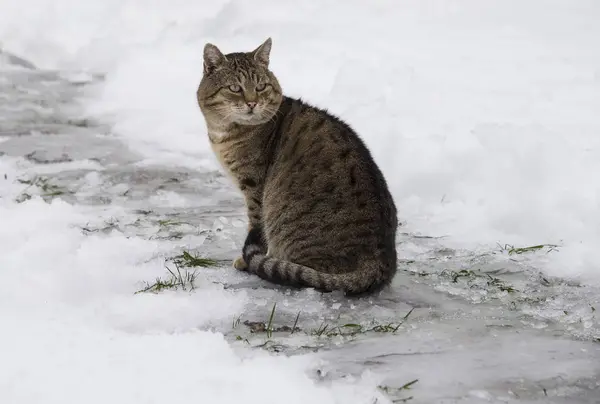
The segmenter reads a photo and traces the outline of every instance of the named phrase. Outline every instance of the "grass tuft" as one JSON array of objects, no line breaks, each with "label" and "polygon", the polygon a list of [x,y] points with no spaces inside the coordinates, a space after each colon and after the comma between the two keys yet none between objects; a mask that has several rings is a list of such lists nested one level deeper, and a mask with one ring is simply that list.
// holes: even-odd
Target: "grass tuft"
[{"label": "grass tuft", "polygon": [[506,252],[510,255],[519,255],[527,253],[537,252],[547,248],[546,254],[554,251],[558,251],[558,245],[552,244],[542,244],[524,247],[515,247],[514,245],[506,244],[503,246],[498,244],[502,252]]},{"label": "grass tuft", "polygon": [[489,279],[487,282],[488,287],[489,286],[498,288],[501,291],[505,291],[509,293],[511,293],[516,292],[514,288],[498,278],[491,277],[493,276],[487,275]]},{"label": "grass tuft", "polygon": [[239,325],[241,321],[241,315],[236,318],[234,316],[234,319],[232,321],[232,329],[236,329]]},{"label": "grass tuft", "polygon": [[273,329],[273,321],[276,307],[276,303],[274,303],[269,319],[268,324],[266,328],[267,337],[270,338],[272,337]]},{"label": "grass tuft", "polygon": [[179,225],[184,223],[173,220],[165,219],[161,219],[163,220],[158,220],[157,222],[159,226],[165,226],[163,227],[170,226],[174,226]]},{"label": "grass tuft", "polygon": [[191,255],[188,251],[183,251],[182,254],[173,258],[173,262],[177,265],[183,267],[207,267],[214,266],[218,263],[215,260]]},{"label": "grass tuft", "polygon": [[[268,319],[266,323],[261,321],[256,322],[247,320],[242,323],[249,328],[251,333],[266,333],[267,338],[271,338],[274,332],[290,332],[290,335],[296,332],[302,330],[297,326],[300,315],[299,311],[297,315],[294,323],[292,328],[286,325],[276,328],[274,325],[274,321],[276,308],[276,304],[275,302],[272,308]],[[238,325],[240,320],[234,320],[234,328]]]},{"label": "grass tuft", "polygon": [[32,194],[27,191],[32,187],[36,187],[40,189],[39,195],[44,198],[52,198],[66,193],[65,190],[51,183],[49,177],[36,176],[31,179],[17,179],[18,182],[25,185],[28,185],[17,197],[15,200],[18,204],[28,200],[32,198]]},{"label": "grass tuft", "polygon": [[236,337],[236,341],[242,341],[249,345],[250,345],[250,343],[248,339],[246,338],[241,337],[243,336],[237,335]]},{"label": "grass tuft", "polygon": [[313,331],[313,335],[320,337],[323,335],[328,328],[329,326],[328,324],[322,323],[317,330]]},{"label": "grass tuft", "polygon": [[290,335],[294,333],[297,329],[297,325],[299,320],[300,315],[300,311],[299,311],[296,316],[295,321],[292,328]]},{"label": "grass tuft", "polygon": [[499,278],[492,277],[491,275],[480,272],[482,271],[464,270],[457,271],[445,270],[440,273],[440,276],[449,277],[453,283],[457,283],[464,278],[468,286],[472,287],[482,287],[484,284],[491,288],[495,288],[500,291],[504,291],[510,293],[517,292],[517,290],[509,284]]},{"label": "grass tuft", "polygon": [[[404,384],[400,387],[396,388],[393,387],[380,385],[378,387],[381,391],[390,396],[395,396],[402,392],[406,390],[410,390],[411,387],[419,381],[419,379],[416,379]],[[415,397],[411,396],[404,398],[392,399],[392,402],[395,403],[407,402]]]},{"label": "grass tuft", "polygon": [[360,334],[365,334],[373,332],[380,333],[396,333],[400,327],[405,323],[414,310],[413,308],[397,323],[390,323],[378,324],[373,321],[369,326],[364,326],[360,324],[350,323],[336,326],[332,326],[326,323],[322,323],[317,329],[312,331],[312,335],[318,337],[324,336],[329,338],[339,336],[346,336],[353,337]]},{"label": "grass tuft", "polygon": [[157,293],[169,289],[175,289],[173,290],[181,289],[185,291],[191,291],[195,289],[195,282],[197,275],[196,271],[192,272],[188,271],[181,272],[179,265],[175,264],[176,269],[175,272],[165,265],[165,267],[169,274],[169,276],[165,278],[157,277],[154,283],[151,284],[147,282],[144,288],[135,292],[135,294],[148,292],[153,293]]}]

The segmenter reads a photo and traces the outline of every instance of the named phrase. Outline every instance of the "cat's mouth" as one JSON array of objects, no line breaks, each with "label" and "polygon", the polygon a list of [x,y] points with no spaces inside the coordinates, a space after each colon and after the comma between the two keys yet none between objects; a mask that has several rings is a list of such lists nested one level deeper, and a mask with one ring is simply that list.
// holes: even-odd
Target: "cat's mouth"
[{"label": "cat's mouth", "polygon": [[258,124],[263,123],[264,120],[262,114],[257,112],[258,111],[247,111],[247,112],[240,114],[237,115],[237,119],[239,123],[248,124]]},{"label": "cat's mouth", "polygon": [[234,119],[238,121],[238,123],[249,125],[254,125],[263,123],[265,120],[265,112],[264,108],[260,106],[257,106],[253,108],[245,108],[241,110],[238,110],[236,114]]}]

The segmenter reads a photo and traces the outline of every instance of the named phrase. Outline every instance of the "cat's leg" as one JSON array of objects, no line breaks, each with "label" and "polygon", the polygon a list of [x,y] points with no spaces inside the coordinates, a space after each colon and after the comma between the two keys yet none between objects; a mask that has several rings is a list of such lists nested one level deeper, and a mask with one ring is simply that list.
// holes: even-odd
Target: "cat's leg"
[{"label": "cat's leg", "polygon": [[[250,241],[254,242],[259,241],[261,248],[263,248],[266,254],[267,246],[266,241],[262,229],[262,207],[261,203],[262,187],[258,186],[254,181],[249,181],[251,184],[242,184],[247,186],[243,190],[246,202],[248,219],[249,220],[248,231],[244,245],[247,245]],[[233,265],[235,269],[242,270],[247,269],[247,264],[241,256],[234,260]],[[250,240],[251,237],[254,240]]]}]

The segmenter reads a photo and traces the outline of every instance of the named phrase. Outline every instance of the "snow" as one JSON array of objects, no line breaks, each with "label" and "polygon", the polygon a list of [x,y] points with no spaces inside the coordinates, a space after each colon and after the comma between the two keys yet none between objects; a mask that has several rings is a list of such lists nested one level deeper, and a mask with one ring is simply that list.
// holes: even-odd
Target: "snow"
[{"label": "snow", "polygon": [[300,404],[309,401],[324,403],[361,402],[368,403],[369,396],[364,386],[336,385],[330,388],[317,388],[304,372],[305,361],[300,358],[282,358],[275,360],[265,355],[243,360],[237,356],[219,334],[200,332],[179,333],[175,335],[161,334],[134,335],[90,326],[73,325],[70,320],[37,314],[34,322],[24,322],[21,317],[8,313],[2,318],[7,330],[0,338],[3,346],[12,349],[2,349],[3,362],[11,364],[10,368],[0,367],[0,383],[4,403],[55,403],[76,402],[99,403],[113,402],[124,403],[152,403],[159,402],[188,403],[203,400],[226,403],[252,402],[279,403],[284,396],[287,402]]},{"label": "snow", "polygon": [[[282,315],[293,318],[299,309],[314,323],[350,313],[383,318],[407,312],[414,301],[430,304],[433,312],[414,314],[423,321],[433,321],[440,305],[448,323],[402,329],[408,336],[399,344],[424,351],[430,342],[459,353],[438,357],[442,366],[415,356],[404,366],[385,362],[400,385],[417,377],[421,379],[420,399],[456,398],[511,402],[503,385],[492,394],[484,387],[498,379],[522,378],[534,387],[535,377],[561,377],[575,391],[575,378],[597,373],[597,351],[573,341],[560,342],[521,330],[525,346],[520,350],[546,360],[525,365],[510,354],[515,338],[501,331],[488,338],[487,324],[477,328],[453,310],[486,320],[501,318],[511,325],[593,338],[600,326],[591,307],[597,306],[600,281],[600,75],[600,5],[592,0],[434,0],[376,1],[108,0],[104,1],[26,0],[0,2],[0,49],[17,56],[0,55],[0,100],[0,157],[0,402],[23,404],[44,403],[256,402],[387,403],[375,388],[383,376],[365,370],[365,350],[343,345],[327,357],[334,368],[347,355],[355,376],[318,384],[310,373],[322,366],[317,355],[274,355],[231,342],[226,328],[235,314],[267,312],[276,300]],[[202,48],[209,41],[227,52],[253,49],[269,37],[273,39],[271,65],[286,93],[330,110],[354,126],[373,152],[392,189],[406,233],[442,238],[431,239],[401,238],[399,255],[430,272],[469,268],[471,261],[534,278],[538,272],[561,278],[539,306],[524,307],[512,318],[510,299],[500,294],[498,306],[490,307],[488,293],[447,282],[418,284],[402,278],[390,304],[369,301],[353,304],[309,292],[282,296],[277,290],[248,288],[242,275],[208,269],[193,292],[169,291],[158,294],[133,294],[145,282],[164,275],[164,260],[182,248],[202,247],[228,259],[237,254],[245,226],[237,195],[226,178],[212,177],[218,169],[194,95],[202,73]],[[21,204],[14,201],[27,186],[15,179],[47,174],[77,188],[73,196],[44,201],[36,195]],[[132,209],[150,209],[190,219],[182,240],[156,238],[161,229],[151,222],[138,229]],[[30,71],[31,63],[41,69],[56,69],[68,83],[92,83],[81,93],[65,92],[49,72],[35,87],[25,82],[10,84],[14,74]],[[559,244],[558,251],[522,257],[480,258],[506,244],[522,247],[540,244]],[[62,133],[64,126],[55,126],[66,108],[71,117],[108,125],[87,130],[95,134]],[[66,149],[74,161],[39,165],[20,157],[31,147],[59,155]],[[22,138],[9,136],[36,119],[51,127],[52,137],[38,133]],[[480,304],[481,316],[469,306],[431,296],[433,289]],[[179,188],[159,188],[169,176],[183,178]],[[482,376],[479,366],[492,358],[500,364]],[[26,88],[31,98],[17,101],[10,92]],[[372,344],[386,356],[394,340]],[[554,352],[568,372],[555,376]],[[102,228],[114,222],[114,228],[86,233],[83,228]],[[33,100],[52,93],[53,104]],[[107,141],[106,132],[127,146]],[[570,287],[572,277],[585,287]],[[449,331],[464,327],[459,336]],[[458,362],[461,370],[448,372]]]},{"label": "snow", "polygon": [[318,364],[312,357],[276,357],[255,353],[245,358],[237,354],[219,332],[201,331],[203,327],[218,320],[231,321],[232,313],[241,313],[248,297],[245,293],[227,291],[220,287],[202,283],[194,293],[178,293],[133,295],[141,279],[151,279],[150,274],[162,275],[164,262],[161,252],[166,243],[127,237],[116,230],[108,235],[84,234],[82,228],[122,214],[116,206],[104,209],[78,207],[57,199],[48,204],[38,196],[19,205],[11,201],[24,186],[11,185],[14,176],[27,171],[22,162],[1,159],[0,170],[9,179],[0,181],[0,215],[2,222],[0,233],[0,316],[3,330],[0,336],[0,401],[8,403],[61,403],[70,402],[107,403],[192,402],[198,394],[209,402],[235,403],[244,402],[277,403],[285,396],[287,402],[368,403],[380,394],[373,391],[376,380],[367,375],[353,383],[339,382],[329,387],[317,387],[306,372]]}]

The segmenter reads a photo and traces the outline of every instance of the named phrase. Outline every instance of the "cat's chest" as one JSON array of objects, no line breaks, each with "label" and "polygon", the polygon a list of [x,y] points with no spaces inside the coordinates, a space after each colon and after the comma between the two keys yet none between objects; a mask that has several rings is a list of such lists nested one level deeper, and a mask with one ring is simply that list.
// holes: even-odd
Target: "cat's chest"
[{"label": "cat's chest", "polygon": [[211,142],[211,146],[214,153],[220,164],[229,177],[239,186],[241,180],[248,177],[255,177],[255,172],[257,169],[257,164],[260,159],[257,155],[257,150],[251,147],[251,144],[246,144],[238,139]]},{"label": "cat's chest", "polygon": [[215,143],[211,142],[212,150],[220,164],[229,176],[238,183],[237,177],[232,170],[233,165],[235,161],[235,154],[237,154],[234,149],[233,151],[230,146],[224,142],[222,143]]}]

